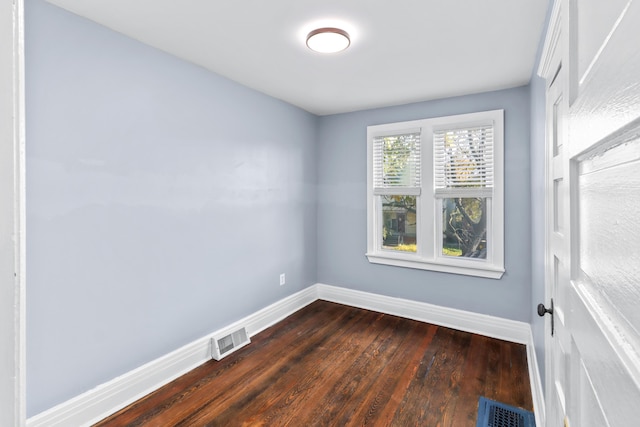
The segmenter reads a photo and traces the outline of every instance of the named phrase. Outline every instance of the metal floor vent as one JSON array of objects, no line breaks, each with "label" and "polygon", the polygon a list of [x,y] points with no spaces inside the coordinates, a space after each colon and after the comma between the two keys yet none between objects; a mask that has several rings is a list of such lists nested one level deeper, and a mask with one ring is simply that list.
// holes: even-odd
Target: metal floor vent
[{"label": "metal floor vent", "polygon": [[212,357],[218,361],[249,343],[250,343],[250,338],[249,338],[245,327],[243,327],[225,336],[212,338],[211,343],[212,353]]},{"label": "metal floor vent", "polygon": [[477,422],[475,427],[535,427],[535,421],[534,414],[528,411],[481,397],[480,396]]}]

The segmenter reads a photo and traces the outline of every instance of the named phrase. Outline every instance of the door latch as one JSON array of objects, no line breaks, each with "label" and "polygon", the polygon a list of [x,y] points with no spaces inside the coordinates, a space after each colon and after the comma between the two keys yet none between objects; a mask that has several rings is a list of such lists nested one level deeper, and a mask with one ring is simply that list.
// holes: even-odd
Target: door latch
[{"label": "door latch", "polygon": [[551,334],[553,337],[554,333],[554,302],[552,297],[551,302],[551,306],[550,308],[546,308],[543,303],[538,304],[537,308],[537,312],[540,317],[542,317],[547,313],[551,315]]}]

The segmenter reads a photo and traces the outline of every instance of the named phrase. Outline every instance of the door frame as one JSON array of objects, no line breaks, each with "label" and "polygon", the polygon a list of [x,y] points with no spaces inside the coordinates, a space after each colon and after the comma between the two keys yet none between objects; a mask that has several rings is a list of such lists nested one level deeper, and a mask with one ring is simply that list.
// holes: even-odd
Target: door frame
[{"label": "door frame", "polygon": [[[545,137],[544,162],[544,299],[543,303],[548,307],[553,294],[552,285],[553,267],[550,263],[551,253],[551,245],[550,238],[554,228],[553,205],[553,189],[550,184],[552,149],[549,134],[551,124],[548,119],[549,95],[552,84],[565,85],[570,61],[566,60],[565,41],[562,29],[567,29],[566,14],[562,11],[564,5],[562,0],[554,0],[546,31],[542,52],[537,71],[537,75],[544,79],[545,95],[544,103],[545,107],[545,118],[544,133]],[[551,353],[551,329],[549,316],[545,316],[544,323],[544,365],[545,369],[544,388],[544,406],[540,410],[541,426],[547,425],[549,411],[547,398],[551,395],[553,381],[551,369],[553,355]],[[564,87],[560,89],[567,95],[568,89]],[[561,79],[558,83],[555,79]]]},{"label": "door frame", "polygon": [[2,348],[0,370],[0,424],[22,427],[26,424],[25,327],[25,164],[24,35],[24,0],[9,0],[0,2],[0,93],[12,95],[0,97],[0,315],[0,340]]}]

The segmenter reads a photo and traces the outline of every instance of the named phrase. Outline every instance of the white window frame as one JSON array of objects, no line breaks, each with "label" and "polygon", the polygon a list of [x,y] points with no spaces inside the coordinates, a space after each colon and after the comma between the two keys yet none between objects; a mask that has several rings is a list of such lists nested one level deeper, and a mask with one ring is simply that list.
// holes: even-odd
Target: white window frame
[{"label": "white window frame", "polygon": [[[504,110],[493,110],[481,112],[370,126],[367,130],[367,259],[372,263],[497,279],[501,278],[505,271],[504,266]],[[435,196],[433,152],[433,132],[439,130],[480,126],[489,124],[493,125],[494,149],[494,184],[492,196],[487,200],[487,236],[488,246],[486,259],[468,258],[444,256],[439,249],[441,244],[435,236],[442,236],[441,211],[441,199]],[[381,231],[382,211],[379,207],[379,195],[374,195],[373,146],[373,139],[380,136],[401,134],[410,132],[417,128],[421,129],[421,190],[416,203],[417,227],[416,231],[417,247],[416,253],[383,249]]]}]

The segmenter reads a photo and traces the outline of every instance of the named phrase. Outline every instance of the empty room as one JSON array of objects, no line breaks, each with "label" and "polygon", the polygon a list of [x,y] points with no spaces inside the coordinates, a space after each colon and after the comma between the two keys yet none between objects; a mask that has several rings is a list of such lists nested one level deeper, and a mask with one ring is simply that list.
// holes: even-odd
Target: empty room
[{"label": "empty room", "polygon": [[0,426],[470,426],[634,426],[640,414],[640,224],[640,35],[640,0],[337,1],[10,0],[0,10],[1,219]]}]

